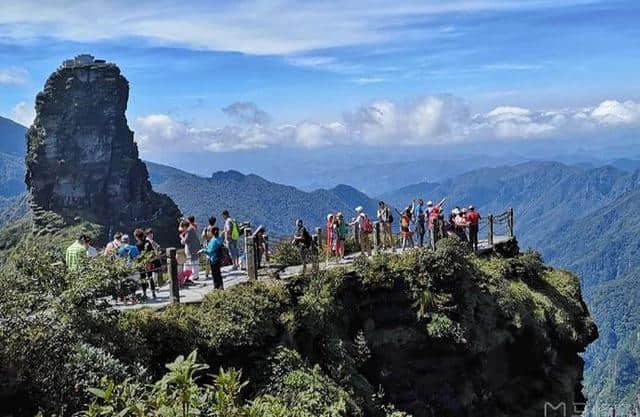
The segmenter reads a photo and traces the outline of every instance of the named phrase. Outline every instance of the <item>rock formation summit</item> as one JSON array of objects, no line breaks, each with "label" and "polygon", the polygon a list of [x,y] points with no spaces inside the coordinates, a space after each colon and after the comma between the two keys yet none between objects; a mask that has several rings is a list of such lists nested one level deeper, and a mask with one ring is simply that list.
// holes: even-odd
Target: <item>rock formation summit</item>
[{"label": "rock formation summit", "polygon": [[145,164],[139,159],[138,150],[125,116],[130,86],[117,65],[96,59],[90,55],[80,55],[73,59],[67,60],[47,79],[44,90],[36,96],[36,119],[27,134],[28,149],[26,161],[27,167],[26,179],[36,231],[48,229],[52,212],[62,218],[65,226],[87,221],[102,226],[103,238],[117,231],[129,233],[136,227],[154,227],[157,239],[162,243],[174,243],[177,220],[180,216],[179,208],[168,196],[153,192]]}]

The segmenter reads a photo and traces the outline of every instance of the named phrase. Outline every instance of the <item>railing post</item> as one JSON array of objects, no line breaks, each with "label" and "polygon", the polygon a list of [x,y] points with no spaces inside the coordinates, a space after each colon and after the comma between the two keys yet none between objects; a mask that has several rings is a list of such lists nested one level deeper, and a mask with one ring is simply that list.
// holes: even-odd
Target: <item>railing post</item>
[{"label": "railing post", "polygon": [[[327,242],[323,242],[322,233],[322,228],[320,227],[316,227],[315,230],[315,235],[313,236],[317,236],[317,244],[321,254],[322,252],[321,248],[324,248],[325,254],[327,249],[325,244]],[[329,232],[327,230],[327,237]]]},{"label": "railing post", "polygon": [[[321,244],[320,239],[320,235],[316,233],[312,237],[314,243],[313,247],[311,251],[311,255],[312,273],[317,274],[319,270],[319,262],[320,256],[322,249],[320,245]],[[304,271],[304,266],[303,269]]]},{"label": "railing post", "polygon": [[374,222],[374,231],[373,235],[374,245],[374,249],[375,249],[377,253],[381,248],[381,225],[379,221],[375,221],[377,222]]},{"label": "railing post", "polygon": [[248,256],[249,244],[249,240],[252,234],[252,230],[249,224],[244,230],[244,244],[245,264],[245,270],[248,270]]},{"label": "railing post", "polygon": [[509,231],[508,229],[509,235],[510,237],[514,237],[514,209],[512,208],[509,209],[508,223]]},{"label": "railing post", "polygon": [[494,231],[494,218],[493,214],[490,214],[487,219],[488,239],[488,244],[489,246],[493,246]]},{"label": "railing post", "polygon": [[166,248],[167,264],[167,268],[170,279],[170,289],[171,303],[174,304],[180,303],[179,286],[177,274],[177,269],[176,248]]},{"label": "railing post", "polygon": [[359,235],[359,224],[357,221],[353,224],[352,228],[352,232],[354,237],[354,239],[355,242],[358,246],[360,242]]},{"label": "railing post", "polygon": [[256,249],[254,240],[253,236],[249,235],[250,236],[246,236],[247,242],[246,263],[247,261],[247,273],[249,280],[257,280],[257,268]]}]

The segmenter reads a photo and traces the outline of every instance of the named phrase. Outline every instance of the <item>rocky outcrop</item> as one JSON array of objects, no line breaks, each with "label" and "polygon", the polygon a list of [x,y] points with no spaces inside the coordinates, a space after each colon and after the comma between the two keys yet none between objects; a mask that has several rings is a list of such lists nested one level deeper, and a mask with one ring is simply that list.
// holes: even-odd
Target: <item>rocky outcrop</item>
[{"label": "rocky outcrop", "polygon": [[130,232],[134,227],[154,227],[158,239],[164,243],[174,243],[177,220],[181,215],[175,203],[168,196],[153,192],[145,164],[139,159],[137,147],[125,116],[130,85],[115,64],[93,59],[91,55],[82,55],[64,62],[48,79],[43,90],[36,96],[36,119],[27,134],[28,145],[26,182],[30,196],[30,204],[34,214],[35,230],[47,230],[45,213],[53,212],[61,216],[67,225],[83,221],[102,225],[105,236],[116,231]]}]

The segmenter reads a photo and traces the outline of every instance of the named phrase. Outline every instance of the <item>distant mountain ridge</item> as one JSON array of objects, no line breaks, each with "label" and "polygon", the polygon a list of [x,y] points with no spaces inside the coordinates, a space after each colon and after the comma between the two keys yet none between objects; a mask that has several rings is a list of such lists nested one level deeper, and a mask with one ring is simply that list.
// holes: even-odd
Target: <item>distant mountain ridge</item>
[{"label": "distant mountain ridge", "polygon": [[23,159],[26,152],[26,141],[25,139],[26,127],[23,126],[9,119],[0,116],[0,153],[9,154]]},{"label": "distant mountain ridge", "polygon": [[211,215],[221,220],[221,212],[226,209],[239,221],[249,221],[255,226],[264,225],[270,233],[280,235],[293,233],[295,219],[302,218],[310,228],[324,225],[327,214],[342,211],[347,219],[353,217],[355,207],[362,205],[371,215],[375,214],[377,202],[354,188],[346,185],[340,185],[328,190],[321,189],[310,192],[302,191],[294,187],[270,182],[254,174],[245,175],[235,171],[217,171],[209,178],[197,176],[180,170],[151,162],[146,162],[153,188],[170,196],[178,205],[185,215],[194,215],[201,224],[205,224]]}]

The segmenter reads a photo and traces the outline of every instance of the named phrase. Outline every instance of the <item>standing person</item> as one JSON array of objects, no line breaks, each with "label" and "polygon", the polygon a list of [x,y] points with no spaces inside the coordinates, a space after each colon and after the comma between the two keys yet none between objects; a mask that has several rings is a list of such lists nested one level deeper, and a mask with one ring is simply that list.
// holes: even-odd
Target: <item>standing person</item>
[{"label": "standing person", "polygon": [[418,246],[422,247],[424,243],[424,236],[426,232],[426,215],[424,207],[424,202],[422,198],[414,200],[412,210],[414,220],[416,224],[415,229],[418,241]]},{"label": "standing person", "polygon": [[70,271],[77,270],[79,266],[80,261],[87,256],[87,243],[88,237],[84,234],[80,234],[77,238],[66,250],[65,255],[65,259],[67,267]]},{"label": "standing person", "polygon": [[467,236],[467,232],[469,223],[466,219],[466,208],[458,209],[458,213],[455,218],[456,232],[462,241],[468,242],[469,240]]},{"label": "standing person", "polygon": [[331,227],[332,231],[331,248],[333,256],[337,256],[339,261],[339,255],[339,247],[340,243],[339,236],[339,226],[338,215],[336,214],[333,219],[333,221]]},{"label": "standing person", "polygon": [[327,235],[325,253],[327,259],[331,257],[333,253],[333,237],[334,214],[328,214],[327,216],[326,231]]},{"label": "standing person", "polygon": [[377,218],[381,226],[382,236],[382,244],[383,248],[390,248],[395,252],[395,245],[393,237],[392,228],[393,219],[390,208],[386,205],[384,201],[380,201],[378,205]]},{"label": "standing person", "polygon": [[117,253],[119,257],[126,259],[130,263],[139,256],[139,252],[136,246],[130,244],[130,239],[128,235],[124,234],[121,239],[122,243]]},{"label": "standing person", "polygon": [[219,228],[215,226],[207,229],[207,234],[208,244],[206,248],[200,249],[199,253],[206,253],[208,262],[210,267],[215,289],[223,289],[224,285],[221,270],[221,252],[224,245],[223,239],[220,237]]},{"label": "standing person", "polygon": [[481,218],[480,214],[476,211],[474,206],[470,204],[466,218],[469,224],[469,233],[470,243],[475,251],[479,250],[478,249],[478,239],[479,221]]},{"label": "standing person", "polygon": [[150,285],[153,299],[156,299],[155,284],[152,278],[153,264],[153,260],[155,259],[155,255],[152,244],[147,239],[143,230],[138,228],[134,232],[134,237],[136,241],[136,247],[140,255],[149,258],[140,272],[140,284],[143,291],[143,297],[147,298],[147,289]]},{"label": "standing person", "polygon": [[300,251],[301,256],[303,265],[302,274],[305,275],[306,265],[309,260],[310,260],[313,243],[311,236],[306,229],[302,220],[298,219],[296,222],[296,230],[293,237],[292,244],[298,247]]},{"label": "standing person", "polygon": [[340,211],[337,215],[337,222],[338,228],[337,226],[338,244],[338,255],[340,259],[344,259],[345,253],[346,239],[348,235],[349,231],[348,226],[345,221],[343,215]]},{"label": "standing person", "polygon": [[356,218],[349,224],[352,226],[358,223],[360,245],[362,254],[369,256],[372,256],[370,237],[373,232],[373,226],[371,221],[364,211],[362,206],[358,206],[355,210],[356,214]]},{"label": "standing person", "polygon": [[233,261],[233,266],[232,270],[239,270],[239,255],[238,248],[239,230],[237,224],[230,216],[229,212],[225,209],[222,213],[223,218],[225,222],[224,224],[223,235],[225,244]]},{"label": "standing person", "polygon": [[181,224],[182,235],[181,242],[184,246],[186,259],[185,264],[185,270],[187,269],[191,270],[194,281],[199,278],[199,256],[198,251],[200,250],[201,246],[196,229],[189,221],[183,220]]},{"label": "standing person", "polygon": [[[211,216],[208,220],[208,226],[202,230],[201,241],[206,248],[210,240],[211,232],[212,228],[216,226],[217,220],[215,216]],[[206,266],[205,275],[205,279],[209,279],[208,278],[211,272],[210,262],[207,262]]]},{"label": "standing person", "polygon": [[197,224],[194,216],[190,216],[186,218],[192,228],[195,230],[197,230]]},{"label": "standing person", "polygon": [[120,247],[121,245],[121,239],[123,234],[120,232],[116,232],[114,235],[113,240],[107,244],[104,253],[106,255],[115,255]]},{"label": "standing person", "polygon": [[268,243],[265,235],[266,229],[261,225],[254,234],[255,243],[257,251],[258,268],[260,268],[262,264],[263,257],[268,264],[269,261],[269,254]]},{"label": "standing person", "polygon": [[411,211],[411,207],[406,207],[401,214],[401,224],[402,246],[402,251],[404,251],[407,246],[414,247],[413,237],[413,233],[410,228],[411,223],[412,219]]},{"label": "standing person", "polygon": [[92,245],[92,239],[88,236],[86,236],[86,243],[87,245],[86,254],[88,258],[93,258],[98,256],[99,254],[97,249],[93,246]]},{"label": "standing person", "polygon": [[153,269],[152,272],[151,277],[157,287],[159,281],[159,277],[162,266],[162,251],[160,246],[154,239],[154,234],[152,228],[147,228],[144,233],[147,239],[151,245],[155,256],[152,262]]}]

